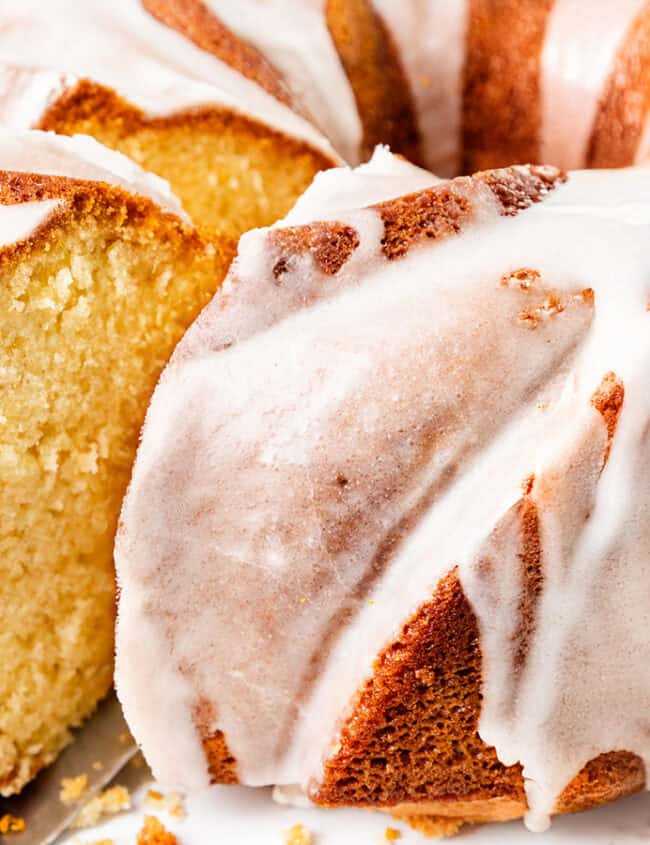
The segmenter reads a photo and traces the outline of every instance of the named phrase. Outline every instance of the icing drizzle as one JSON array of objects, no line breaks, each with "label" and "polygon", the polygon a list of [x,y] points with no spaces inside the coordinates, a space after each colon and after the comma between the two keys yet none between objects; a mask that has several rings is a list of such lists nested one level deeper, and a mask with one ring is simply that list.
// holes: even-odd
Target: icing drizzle
[{"label": "icing drizzle", "polygon": [[[341,725],[376,658],[454,565],[479,620],[484,665],[481,734],[505,763],[522,762],[532,828],[544,828],[559,792],[592,757],[613,750],[634,751],[650,766],[649,610],[650,432],[650,170],[578,172],[517,216],[505,216],[487,185],[463,179],[450,185],[472,207],[460,233],[415,243],[400,259],[386,260],[382,217],[376,208],[347,210],[335,200],[329,210],[339,229],[357,234],[347,259],[334,273],[313,248],[283,253],[288,228],[276,227],[245,234],[228,282],[186,335],[166,370],[150,407],[115,550],[121,593],[118,633],[117,686],[131,725],[159,777],[195,788],[209,781],[200,735],[223,730],[243,783],[316,785]],[[521,499],[537,513],[540,581],[531,594],[522,571]],[[351,172],[343,169],[318,180],[302,203],[301,222],[328,195],[350,196]],[[390,156],[382,153],[358,175],[363,192],[374,172],[390,171]],[[182,739],[169,747],[169,724]]]}]

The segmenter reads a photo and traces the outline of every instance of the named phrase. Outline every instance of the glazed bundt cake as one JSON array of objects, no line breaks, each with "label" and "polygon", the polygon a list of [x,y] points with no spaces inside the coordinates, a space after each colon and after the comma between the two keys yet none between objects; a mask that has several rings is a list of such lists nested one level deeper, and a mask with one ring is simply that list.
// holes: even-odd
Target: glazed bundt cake
[{"label": "glazed bundt cake", "polygon": [[84,719],[111,685],[115,594],[112,560],[113,535],[148,398],[175,343],[218,286],[231,255],[227,248],[204,238],[192,227],[165,182],[145,173],[126,158],[85,137],[66,138],[39,132],[12,132],[0,131],[0,507],[2,512],[0,602],[4,610],[0,632],[0,795],[12,794],[56,754],[69,738],[68,728]]},{"label": "glazed bundt cake", "polygon": [[586,6],[578,0],[405,0],[113,0],[20,0],[0,0],[0,120],[13,126],[88,133],[169,180],[194,220],[236,235],[254,226],[266,225],[286,213],[317,171],[338,162],[333,148],[351,165],[365,160],[378,142],[443,176],[518,163],[549,163],[566,168],[625,166],[650,156],[650,6],[646,0],[599,0]]},{"label": "glazed bundt cake", "polygon": [[530,828],[543,829],[552,813],[584,809],[642,788],[650,761],[650,638],[650,168],[565,173],[552,167],[519,166],[428,184],[426,175],[380,150],[367,166],[324,172],[282,224],[245,234],[225,284],[180,342],[153,395],[121,520],[115,552],[120,590],[116,683],[128,719],[158,777],[190,788],[219,783],[299,785],[316,804],[360,806],[478,821],[526,817]]},{"label": "glazed bundt cake", "polygon": [[[0,444],[4,507],[2,587],[14,614],[0,628],[5,663],[0,674],[0,793],[14,792],[55,753],[110,683],[113,588],[110,545],[147,398],[176,341],[219,285],[231,252],[230,238],[288,215],[280,226],[245,235],[229,284],[182,344],[157,394],[189,375],[165,414],[154,402],[119,546],[124,579],[121,687],[134,726],[161,775],[170,772],[159,735],[164,722],[142,715],[156,688],[176,727],[187,782],[299,783],[317,803],[364,805],[469,818],[502,818],[530,811],[533,826],[554,810],[577,809],[627,793],[644,783],[645,750],[630,721],[593,737],[594,713],[647,704],[647,642],[631,640],[647,623],[625,584],[646,585],[644,517],[628,495],[646,447],[645,429],[629,433],[645,345],[648,175],[636,173],[565,176],[541,163],[568,168],[619,167],[650,160],[650,2],[643,0],[488,0],[111,0],[0,0],[0,123],[16,131],[0,135],[0,214],[5,218]],[[159,609],[171,596],[157,582],[164,550],[181,617],[199,607],[198,636],[181,642],[172,625],[173,654],[162,649]],[[259,638],[213,642],[222,620],[242,599],[250,568],[275,601],[246,604],[240,618]],[[620,696],[594,701],[586,695],[597,649],[613,674],[611,643],[628,643],[616,668]],[[380,150],[368,167],[316,175],[336,164],[364,162],[379,141],[442,177],[520,163],[524,166],[447,183]],[[147,692],[129,667],[135,624],[162,668]],[[32,128],[90,135],[170,181],[186,213],[161,182],[90,141],[19,132]],[[149,463],[177,435],[151,509],[134,525],[157,469]],[[619,627],[603,645],[586,612],[599,603]],[[591,585],[571,623],[557,595],[575,597],[578,583]],[[559,681],[564,704],[541,692],[544,671]],[[207,577],[184,585],[182,572],[205,562]],[[216,609],[191,590],[215,590],[225,581]],[[332,747],[311,740],[314,712]],[[291,552],[300,558],[293,587],[286,588]],[[536,733],[533,703],[546,718],[547,733]],[[563,687],[570,659],[584,668]],[[225,646],[242,669],[224,670]],[[277,654],[255,647],[278,637]],[[188,396],[187,416],[176,416],[181,396]],[[197,540],[183,544],[194,519]],[[382,618],[391,589],[399,597]]]}]

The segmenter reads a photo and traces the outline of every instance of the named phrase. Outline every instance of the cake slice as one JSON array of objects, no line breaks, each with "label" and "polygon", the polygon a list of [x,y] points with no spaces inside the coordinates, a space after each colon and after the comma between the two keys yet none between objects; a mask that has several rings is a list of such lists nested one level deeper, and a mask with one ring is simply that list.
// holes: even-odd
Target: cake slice
[{"label": "cake slice", "polygon": [[[157,3],[152,0],[50,0],[26,0],[18,6],[10,0],[0,1],[0,121],[15,128],[40,128],[66,134],[85,133],[134,159],[143,167],[167,179],[194,221],[232,235],[272,222],[286,212],[318,171],[340,161],[331,144],[307,117],[275,68],[258,51],[225,28],[198,2]],[[197,44],[183,32],[195,18],[196,8],[203,9],[202,33],[220,33],[219,49]]]},{"label": "cake slice", "polygon": [[0,132],[0,602],[4,610],[0,632],[0,795],[13,794],[69,740],[69,729],[87,716],[112,684],[115,589],[112,558],[113,536],[147,402],[160,372],[176,342],[219,285],[231,255],[229,243],[207,239],[195,229],[164,181],[145,173],[126,158],[85,137],[66,138],[40,132],[8,132]]},{"label": "cake slice", "polygon": [[196,788],[212,783],[298,785],[316,805],[382,808],[399,814],[443,816],[457,823],[522,817],[532,829],[544,829],[553,813],[585,809],[643,788],[649,763],[650,643],[647,624],[650,589],[650,170],[564,173],[552,167],[511,167],[429,185],[383,151],[366,168],[324,172],[282,224],[245,234],[226,282],[176,348],[151,401],[117,539],[116,560],[120,586],[116,682],[127,718],[158,778]]}]

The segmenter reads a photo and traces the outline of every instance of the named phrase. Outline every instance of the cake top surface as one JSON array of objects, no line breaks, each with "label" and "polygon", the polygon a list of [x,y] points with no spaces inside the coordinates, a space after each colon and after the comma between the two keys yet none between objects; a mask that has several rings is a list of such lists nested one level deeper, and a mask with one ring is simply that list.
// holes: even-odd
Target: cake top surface
[{"label": "cake top surface", "polygon": [[[481,736],[506,764],[522,762],[532,826],[543,827],[558,794],[585,763],[602,752],[627,748],[650,764],[650,748],[642,717],[650,705],[647,591],[650,587],[650,398],[650,170],[561,173],[552,169],[520,167],[440,183],[398,199],[372,205],[345,211],[356,171],[333,173],[314,184],[330,220],[304,223],[316,206],[305,200],[294,224],[253,231],[243,237],[229,280],[182,340],[159,384],[148,414],[115,551],[120,583],[117,682],[125,713],[159,777],[197,787],[209,779],[200,739],[223,730],[243,784],[295,783],[314,789],[359,686],[371,675],[373,662],[454,566],[479,621],[484,668]],[[536,509],[543,576],[529,625],[520,514],[523,500]],[[389,164],[382,152],[372,166],[358,171],[360,195],[368,199],[368,176]],[[423,176],[405,167],[405,190],[411,190]],[[176,725],[173,750],[167,740],[168,724]]]},{"label": "cake top surface", "polygon": [[[130,159],[101,145],[92,138],[80,135],[69,137],[33,130],[0,129],[0,172],[65,177],[76,180],[104,183],[122,188],[132,194],[147,197],[162,209],[190,222],[188,217],[166,181],[142,169]],[[0,205],[0,244],[4,246],[29,237],[61,204],[63,200],[49,199],[45,200]]]},{"label": "cake top surface", "polygon": [[253,82],[170,27],[160,22],[144,8],[141,0],[117,0],[108,4],[100,0],[52,0],[44,6],[39,0],[24,0],[18,8],[11,0],[0,0],[0,62],[4,65],[0,103],[0,115],[4,124],[22,128],[35,125],[58,96],[83,78],[111,88],[150,117],[165,117],[205,107],[220,107],[245,115],[292,137],[300,138],[336,160],[336,155],[323,135],[308,121]]}]

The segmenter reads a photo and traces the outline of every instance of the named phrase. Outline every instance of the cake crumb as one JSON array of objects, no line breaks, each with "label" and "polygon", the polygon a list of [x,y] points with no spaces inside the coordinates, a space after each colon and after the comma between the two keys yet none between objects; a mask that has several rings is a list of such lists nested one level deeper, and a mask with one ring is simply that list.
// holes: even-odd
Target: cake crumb
[{"label": "cake crumb", "polygon": [[131,740],[131,736],[128,732],[124,732],[119,735],[119,740],[120,744],[125,745],[129,744]]},{"label": "cake crumb", "polygon": [[138,834],[136,841],[137,845],[178,845],[178,841],[175,835],[167,830],[156,816],[145,815],[143,826]]},{"label": "cake crumb", "polygon": [[296,824],[285,833],[285,845],[312,845],[313,841],[313,838],[310,831],[302,824]]},{"label": "cake crumb", "polygon": [[170,816],[179,820],[184,819],[186,814],[184,804],[184,798],[182,794],[178,792],[169,792],[166,799],[167,803],[167,811]]},{"label": "cake crumb", "polygon": [[449,838],[457,835],[466,823],[461,819],[427,815],[395,816],[399,820],[408,823],[412,829],[418,831],[428,838]]},{"label": "cake crumb", "polygon": [[100,771],[103,769],[103,765],[101,761],[97,760],[98,761],[93,762],[92,767],[94,771]]},{"label": "cake crumb", "polygon": [[0,819],[0,834],[16,833],[24,831],[26,829],[26,825],[24,819],[19,817],[15,817],[9,814],[4,814]]},{"label": "cake crumb", "polygon": [[126,788],[118,785],[105,790],[93,798],[84,805],[72,823],[71,827],[76,829],[85,828],[95,825],[100,819],[106,816],[110,816],[129,809],[131,805],[130,794]]},{"label": "cake crumb", "polygon": [[73,803],[83,796],[88,786],[88,779],[87,774],[83,773],[75,777],[62,779],[59,797],[62,803],[67,804]]},{"label": "cake crumb", "polygon": [[539,271],[531,268],[523,267],[515,270],[508,274],[502,276],[501,281],[502,286],[509,287],[515,287],[524,292],[529,290],[537,285],[541,279],[541,275]]},{"label": "cake crumb", "polygon": [[385,841],[389,842],[393,842],[401,838],[401,832],[393,827],[387,827],[385,831],[384,836]]},{"label": "cake crumb", "polygon": [[168,812],[170,816],[179,819],[185,818],[184,798],[182,794],[178,792],[171,792],[166,795],[157,790],[151,789],[146,793],[144,801],[145,805],[151,809],[164,810]]}]

